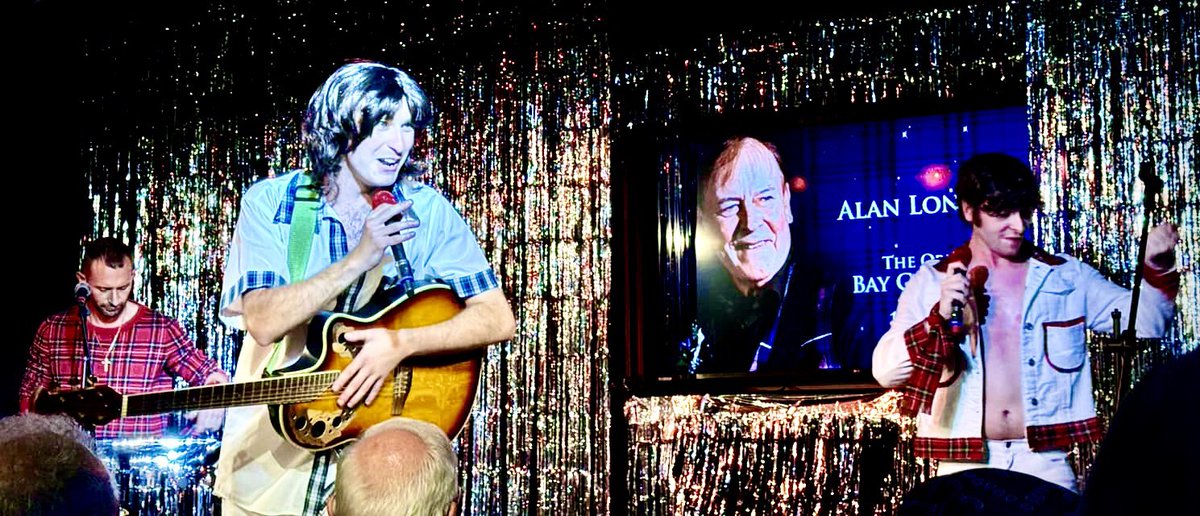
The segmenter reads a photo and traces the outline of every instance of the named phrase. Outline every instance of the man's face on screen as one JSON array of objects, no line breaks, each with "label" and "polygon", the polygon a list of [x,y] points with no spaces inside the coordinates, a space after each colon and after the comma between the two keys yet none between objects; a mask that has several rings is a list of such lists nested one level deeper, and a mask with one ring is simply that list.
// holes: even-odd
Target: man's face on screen
[{"label": "man's face on screen", "polygon": [[727,169],[713,172],[710,180],[714,183],[706,190],[704,211],[719,232],[721,242],[720,259],[740,290],[744,292],[764,285],[782,268],[790,252],[791,236],[789,225],[792,220],[790,208],[790,193],[785,186],[784,176],[774,153],[759,141],[748,138],[740,141],[736,157]]}]

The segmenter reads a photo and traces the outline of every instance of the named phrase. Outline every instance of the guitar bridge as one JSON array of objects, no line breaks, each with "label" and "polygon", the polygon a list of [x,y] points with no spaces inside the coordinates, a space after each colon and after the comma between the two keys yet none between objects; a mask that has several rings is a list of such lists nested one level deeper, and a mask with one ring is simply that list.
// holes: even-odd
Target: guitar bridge
[{"label": "guitar bridge", "polygon": [[400,365],[394,370],[393,387],[392,391],[393,399],[391,409],[392,416],[399,416],[403,411],[411,388],[412,380],[412,369],[408,366]]}]

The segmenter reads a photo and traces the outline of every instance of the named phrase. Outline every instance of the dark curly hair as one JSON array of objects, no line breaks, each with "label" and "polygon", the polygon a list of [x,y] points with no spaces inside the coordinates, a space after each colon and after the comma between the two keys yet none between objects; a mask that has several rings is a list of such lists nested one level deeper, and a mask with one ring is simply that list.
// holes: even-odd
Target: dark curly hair
[{"label": "dark curly hair", "polygon": [[[991,215],[1000,216],[1018,212],[1025,218],[1030,218],[1035,210],[1041,209],[1042,203],[1040,197],[1038,181],[1029,166],[1017,158],[1001,153],[984,153],[972,157],[960,166],[955,188],[960,204],[965,204]],[[960,209],[960,217],[964,218]]]}]

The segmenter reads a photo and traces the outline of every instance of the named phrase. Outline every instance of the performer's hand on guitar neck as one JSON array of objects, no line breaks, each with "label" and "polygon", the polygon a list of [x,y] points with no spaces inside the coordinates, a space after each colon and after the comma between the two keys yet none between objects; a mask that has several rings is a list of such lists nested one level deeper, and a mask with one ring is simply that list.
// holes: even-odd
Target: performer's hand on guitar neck
[{"label": "performer's hand on guitar neck", "polygon": [[338,405],[344,408],[357,406],[361,402],[372,403],[379,393],[386,379],[400,362],[411,353],[402,343],[398,331],[381,328],[371,328],[346,332],[343,336],[348,343],[361,343],[361,348],[353,360],[342,372],[332,385],[332,390],[339,394]]}]

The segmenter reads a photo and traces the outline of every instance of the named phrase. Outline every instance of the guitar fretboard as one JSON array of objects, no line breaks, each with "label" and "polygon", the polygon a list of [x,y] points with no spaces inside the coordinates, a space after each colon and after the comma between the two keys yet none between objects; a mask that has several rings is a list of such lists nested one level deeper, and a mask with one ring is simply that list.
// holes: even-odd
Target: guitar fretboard
[{"label": "guitar fretboard", "polygon": [[126,396],[121,417],[146,415],[185,410],[198,410],[264,404],[277,404],[307,402],[331,392],[330,387],[341,371],[327,371],[318,373],[295,375],[244,382],[186,388],[177,390]]}]

